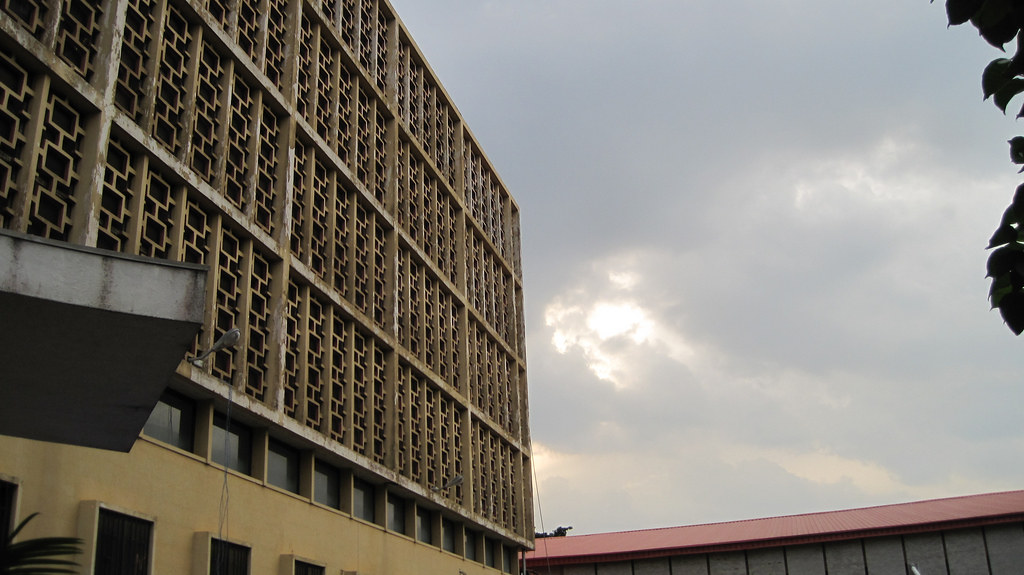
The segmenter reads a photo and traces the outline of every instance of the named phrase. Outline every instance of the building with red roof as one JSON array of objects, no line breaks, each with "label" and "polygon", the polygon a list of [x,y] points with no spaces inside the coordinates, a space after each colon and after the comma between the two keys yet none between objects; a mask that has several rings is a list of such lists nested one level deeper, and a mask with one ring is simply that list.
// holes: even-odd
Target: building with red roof
[{"label": "building with red roof", "polygon": [[1024,572],[1024,491],[1012,491],[846,510],[647,530],[537,539],[535,550],[526,556],[527,570],[540,575],[888,575],[1016,575]]}]

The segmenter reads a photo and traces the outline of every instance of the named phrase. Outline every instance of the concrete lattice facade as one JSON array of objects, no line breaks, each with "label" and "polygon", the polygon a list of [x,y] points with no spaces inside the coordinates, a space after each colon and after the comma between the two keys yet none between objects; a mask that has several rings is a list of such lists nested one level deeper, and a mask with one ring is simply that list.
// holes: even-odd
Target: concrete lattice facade
[{"label": "concrete lattice facade", "polygon": [[[194,445],[183,449],[144,437],[128,456],[0,437],[0,476],[20,490],[17,507],[31,513],[34,505],[79,518],[42,522],[60,531],[82,532],[81,509],[110,507],[155,518],[158,549],[163,515],[177,516],[172,504],[101,488],[60,487],[55,498],[32,489],[44,470],[34,458],[55,457],[104,474],[99,458],[140,457],[159,470],[135,471],[130,461],[116,463],[123,490],[161,475],[159,469],[185,466],[216,491],[213,434],[226,412],[254,432],[250,472],[223,474],[245,488],[236,508],[283,495],[267,475],[275,441],[302,452],[297,504],[315,504],[317,464],[339,469],[339,502],[333,516],[313,522],[319,530],[343,527],[397,539],[425,552],[444,550],[458,569],[506,565],[518,549],[532,547],[533,517],[518,208],[387,0],[1,0],[0,10],[0,228],[74,244],[208,266],[205,322],[194,349],[204,349],[233,325],[242,329],[237,349],[216,354],[204,368],[182,361],[169,386],[195,405]],[[354,518],[353,484],[372,485],[376,520]],[[325,555],[321,564],[369,573],[387,572],[373,559],[358,564]],[[256,547],[267,538],[235,523],[233,534],[254,547],[253,572],[270,572],[255,566]],[[391,499],[403,501],[408,527],[396,528],[387,517]],[[419,522],[429,522],[436,537],[416,535]],[[326,544],[298,555],[331,552]],[[416,562],[416,551],[397,554]]]}]

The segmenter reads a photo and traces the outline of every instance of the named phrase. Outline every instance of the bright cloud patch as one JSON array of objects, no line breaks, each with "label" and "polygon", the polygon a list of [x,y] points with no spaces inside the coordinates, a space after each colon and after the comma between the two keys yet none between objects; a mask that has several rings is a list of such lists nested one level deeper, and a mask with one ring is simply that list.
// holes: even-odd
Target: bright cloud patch
[{"label": "bright cloud patch", "polygon": [[600,379],[611,382],[619,389],[632,385],[627,367],[632,356],[639,351],[653,351],[681,363],[686,363],[693,359],[693,351],[680,335],[664,328],[656,319],[653,313],[638,302],[633,290],[640,284],[640,278],[632,272],[612,271],[604,275],[606,283],[592,290],[580,289],[572,290],[554,299],[545,309],[545,324],[552,328],[552,343],[557,351],[562,354],[577,352],[583,355],[590,370]]}]

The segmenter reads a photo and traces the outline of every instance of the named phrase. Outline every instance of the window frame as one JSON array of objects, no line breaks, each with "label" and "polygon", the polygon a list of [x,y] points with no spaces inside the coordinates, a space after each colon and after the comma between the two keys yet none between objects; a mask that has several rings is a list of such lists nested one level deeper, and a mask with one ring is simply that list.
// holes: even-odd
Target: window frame
[{"label": "window frame", "polygon": [[407,535],[408,523],[406,515],[410,502],[400,497],[393,493],[387,493],[386,516],[386,526],[387,530],[403,535]]},{"label": "window frame", "polygon": [[[256,440],[254,430],[250,427],[239,422],[234,419],[228,420],[227,415],[215,410],[213,417],[211,435],[210,461],[216,464],[249,476],[253,476],[255,458],[253,449]],[[237,437],[236,454],[236,460],[232,461],[225,449],[225,442],[230,445],[232,436]],[[246,455],[246,460],[242,460],[241,455]],[[223,436],[227,434],[227,442]],[[224,460],[218,457],[223,456]]]},{"label": "window frame", "polygon": [[[313,469],[313,494],[312,498],[315,503],[338,510],[342,510],[342,476],[341,469],[319,458],[314,458]],[[321,477],[325,478],[326,485],[321,482]]]},{"label": "window frame", "polygon": [[[295,555],[283,555],[282,575],[327,575],[326,564]],[[314,569],[312,574],[308,569]]]},{"label": "window frame", "polygon": [[[230,539],[220,539],[215,532],[195,532],[194,537],[193,573],[198,574],[213,575],[214,544],[226,544],[231,549],[245,549],[245,575],[252,574],[252,545],[246,542]],[[220,575],[232,575],[231,570],[225,571],[221,570]]]},{"label": "window frame", "polygon": [[433,522],[434,513],[425,507],[417,506],[415,512],[415,528],[417,541],[429,545],[435,545],[434,537]]},{"label": "window frame", "polygon": [[0,501],[0,542],[5,541],[13,530],[17,523],[18,519],[19,503],[21,491],[20,486],[20,481],[15,478],[0,474],[0,496],[7,494],[4,501]]},{"label": "window frame", "polygon": [[[196,448],[197,426],[199,409],[196,401],[167,387],[161,395],[157,404],[144,425],[143,432],[147,437],[190,453],[194,453]],[[173,410],[178,409],[177,435],[174,431],[174,423],[171,424],[168,435],[163,437],[153,432],[158,431],[151,424],[160,409],[162,404]]]},{"label": "window frame", "polygon": [[[267,484],[299,495],[301,486],[301,452],[297,449],[270,436],[267,443],[267,459],[266,480]],[[278,476],[282,470],[276,467],[282,462],[284,474],[283,480]]]},{"label": "window frame", "polygon": [[377,524],[376,495],[376,485],[357,477],[353,477],[352,484],[352,516],[373,523]]},{"label": "window frame", "polygon": [[85,500],[80,503],[77,525],[78,536],[82,541],[82,548],[81,562],[83,573],[95,573],[97,568],[98,548],[100,537],[100,517],[102,510],[149,523],[150,527],[148,537],[148,549],[145,573],[150,574],[155,572],[155,561],[156,549],[155,544],[158,525],[156,518],[139,512],[96,500]]}]

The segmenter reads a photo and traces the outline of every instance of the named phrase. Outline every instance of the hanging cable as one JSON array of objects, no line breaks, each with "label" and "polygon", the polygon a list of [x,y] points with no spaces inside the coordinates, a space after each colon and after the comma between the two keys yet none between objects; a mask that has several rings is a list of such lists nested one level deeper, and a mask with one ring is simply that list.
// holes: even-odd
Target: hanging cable
[{"label": "hanging cable", "polygon": [[[546,532],[544,524],[540,494],[539,483],[537,476],[536,466],[535,464],[530,466],[533,477],[534,491],[538,515],[540,521],[541,533]],[[547,538],[541,538],[540,541],[541,541],[540,545],[544,547],[543,555],[546,566],[547,574],[551,575],[551,571],[550,558],[547,551]],[[525,569],[525,560],[524,562],[524,571]]]}]

